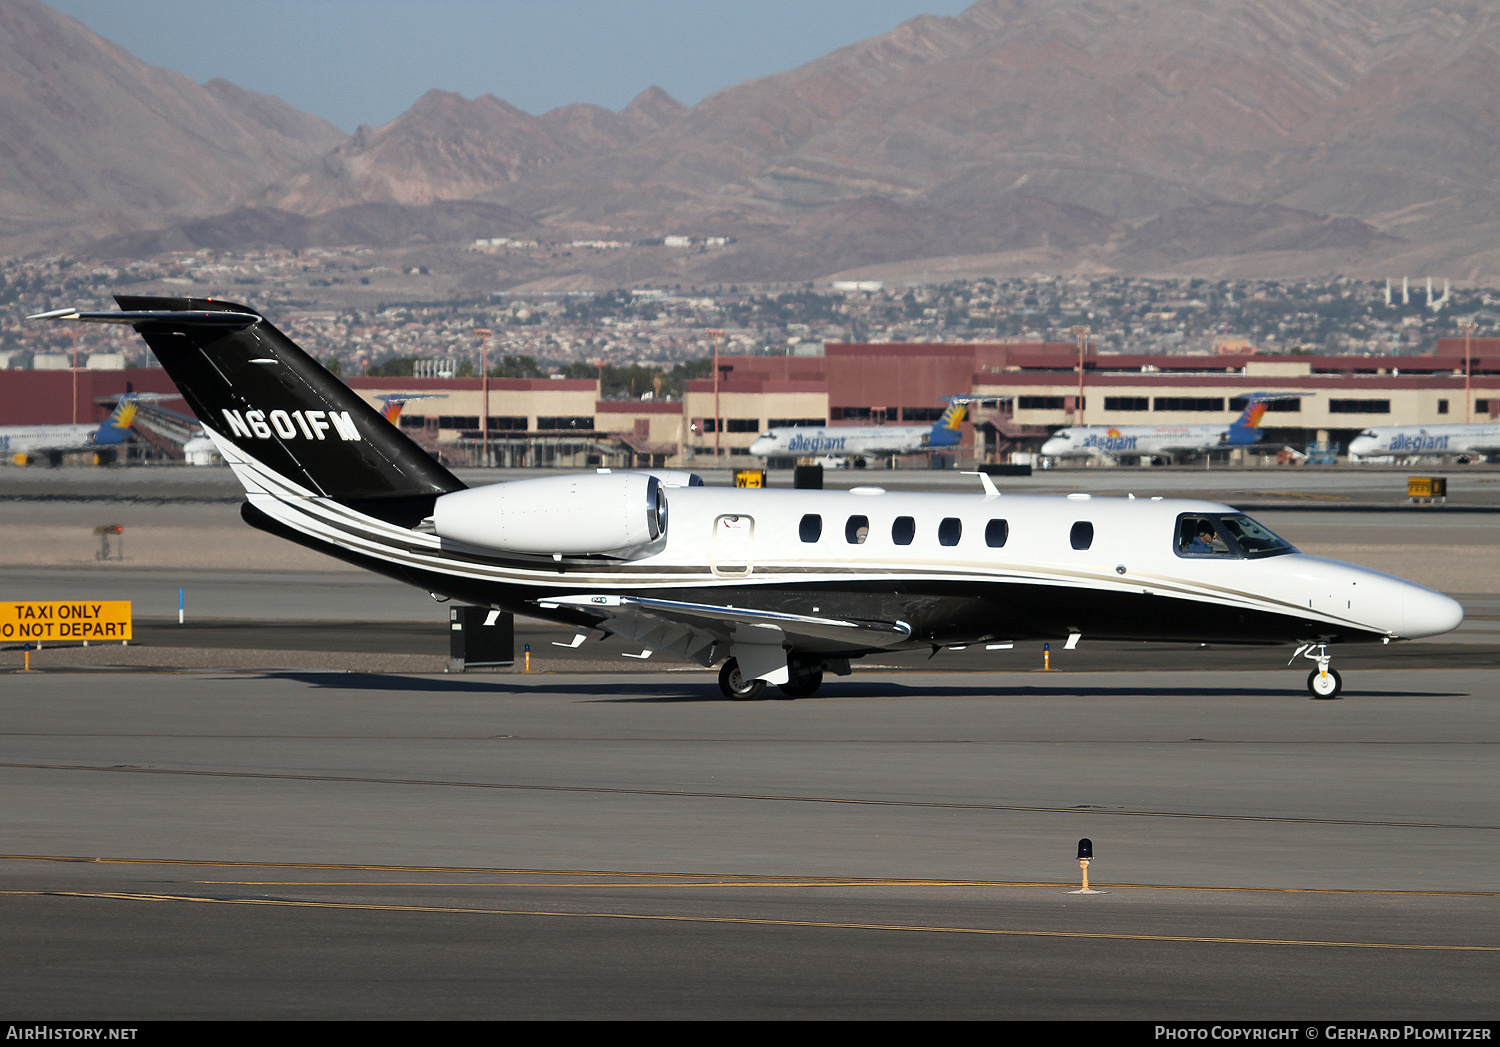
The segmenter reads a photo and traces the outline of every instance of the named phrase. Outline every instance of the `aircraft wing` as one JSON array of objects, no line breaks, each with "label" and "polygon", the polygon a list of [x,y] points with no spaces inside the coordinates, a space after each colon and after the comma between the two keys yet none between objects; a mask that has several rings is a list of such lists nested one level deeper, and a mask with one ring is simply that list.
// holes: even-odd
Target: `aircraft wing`
[{"label": "aircraft wing", "polygon": [[572,607],[600,615],[600,627],[656,651],[666,651],[704,665],[712,664],[715,644],[779,644],[785,641],[831,641],[851,647],[883,647],[900,645],[911,635],[911,627],[905,622],[828,618],[749,608],[620,595],[576,595],[538,600],[542,608]]}]

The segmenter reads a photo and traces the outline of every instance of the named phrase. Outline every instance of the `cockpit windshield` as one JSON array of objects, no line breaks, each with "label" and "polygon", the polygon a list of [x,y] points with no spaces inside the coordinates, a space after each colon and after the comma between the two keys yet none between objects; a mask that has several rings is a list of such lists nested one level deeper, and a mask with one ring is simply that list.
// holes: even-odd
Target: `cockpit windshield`
[{"label": "cockpit windshield", "polygon": [[1261,524],[1245,515],[1236,514],[1219,516],[1220,525],[1247,556],[1252,558],[1298,552],[1291,544]]},{"label": "cockpit windshield", "polygon": [[1256,521],[1242,514],[1184,514],[1178,518],[1175,546],[1177,554],[1184,557],[1257,558],[1298,552],[1293,546]]}]

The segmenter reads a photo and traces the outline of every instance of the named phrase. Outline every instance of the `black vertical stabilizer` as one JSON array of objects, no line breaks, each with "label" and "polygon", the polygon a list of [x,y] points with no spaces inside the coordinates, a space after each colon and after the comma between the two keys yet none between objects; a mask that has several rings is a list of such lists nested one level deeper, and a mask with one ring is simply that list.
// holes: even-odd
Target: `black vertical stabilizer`
[{"label": "black vertical stabilizer", "polygon": [[[434,497],[466,486],[415,443],[256,312],[241,305],[205,299],[116,296],[122,310],[142,317],[128,320],[150,346],[200,421],[265,467],[307,489],[376,516],[411,526],[430,513]],[[237,314],[219,318],[204,314]]]}]

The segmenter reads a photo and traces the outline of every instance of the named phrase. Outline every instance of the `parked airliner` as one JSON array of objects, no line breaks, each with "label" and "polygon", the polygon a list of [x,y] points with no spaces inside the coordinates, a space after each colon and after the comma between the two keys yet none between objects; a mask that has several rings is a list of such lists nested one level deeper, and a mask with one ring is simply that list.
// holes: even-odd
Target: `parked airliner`
[{"label": "parked airliner", "polygon": [[960,427],[967,410],[967,402],[959,398],[950,401],[939,420],[932,426],[887,425],[867,426],[801,426],[775,427],[760,435],[749,447],[749,453],[758,457],[781,456],[832,456],[846,458],[857,458],[915,454],[933,450],[956,447],[961,441]]},{"label": "parked airliner", "polygon": [[53,464],[59,464],[62,454],[92,450],[116,449],[127,440],[137,409],[137,401],[127,396],[121,398],[107,419],[101,424],[61,424],[0,427],[0,454],[11,454],[19,459],[36,455],[46,455]]},{"label": "parked airliner", "polygon": [[1500,423],[1447,423],[1447,424],[1376,427],[1363,430],[1349,445],[1349,455],[1358,457],[1401,456],[1459,456],[1480,458],[1500,453]]},{"label": "parked airliner", "polygon": [[48,314],[50,319],[131,324],[151,347],[247,491],[241,515],[250,525],[447,598],[571,624],[720,668],[720,688],[730,698],[756,698],[770,682],[792,696],[813,694],[827,672],[847,674],[851,660],[879,652],[1033,640],[1093,639],[1301,645],[1296,652],[1316,661],[1307,685],[1316,696],[1336,697],[1342,682],[1329,663],[1331,646],[1438,635],[1458,626],[1463,608],[1447,596],[1372,570],[1307,555],[1231,507],[1205,501],[999,495],[990,482],[982,494],[893,493],[869,486],[844,492],[704,487],[639,472],[550,476],[468,488],[256,312],[243,306],[205,299],[120,296],[121,312]]},{"label": "parked airliner", "polygon": [[1267,400],[1273,398],[1265,394],[1250,394],[1240,416],[1229,424],[1078,426],[1060,429],[1042,444],[1041,453],[1044,457],[1074,457],[1089,456],[1111,459],[1123,456],[1179,456],[1252,445],[1261,439],[1260,425],[1267,408]]}]

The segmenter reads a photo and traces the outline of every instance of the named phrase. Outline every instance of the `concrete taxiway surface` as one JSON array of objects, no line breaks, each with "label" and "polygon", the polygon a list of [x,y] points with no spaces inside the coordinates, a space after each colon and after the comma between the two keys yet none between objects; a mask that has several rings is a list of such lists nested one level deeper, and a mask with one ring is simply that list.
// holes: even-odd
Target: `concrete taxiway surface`
[{"label": "concrete taxiway surface", "polygon": [[[666,674],[476,678],[300,672],[9,675],[0,693],[1,915],[7,946],[0,997],[22,1017],[652,1017],[1495,1018],[1500,961],[1500,824],[1494,802],[1500,670],[1366,672],[1341,702],[1309,702],[1298,682],[1255,673],[863,674],[802,701],[725,702],[708,679]],[[1093,896],[1076,895],[1078,838],[1094,840]]]}]

